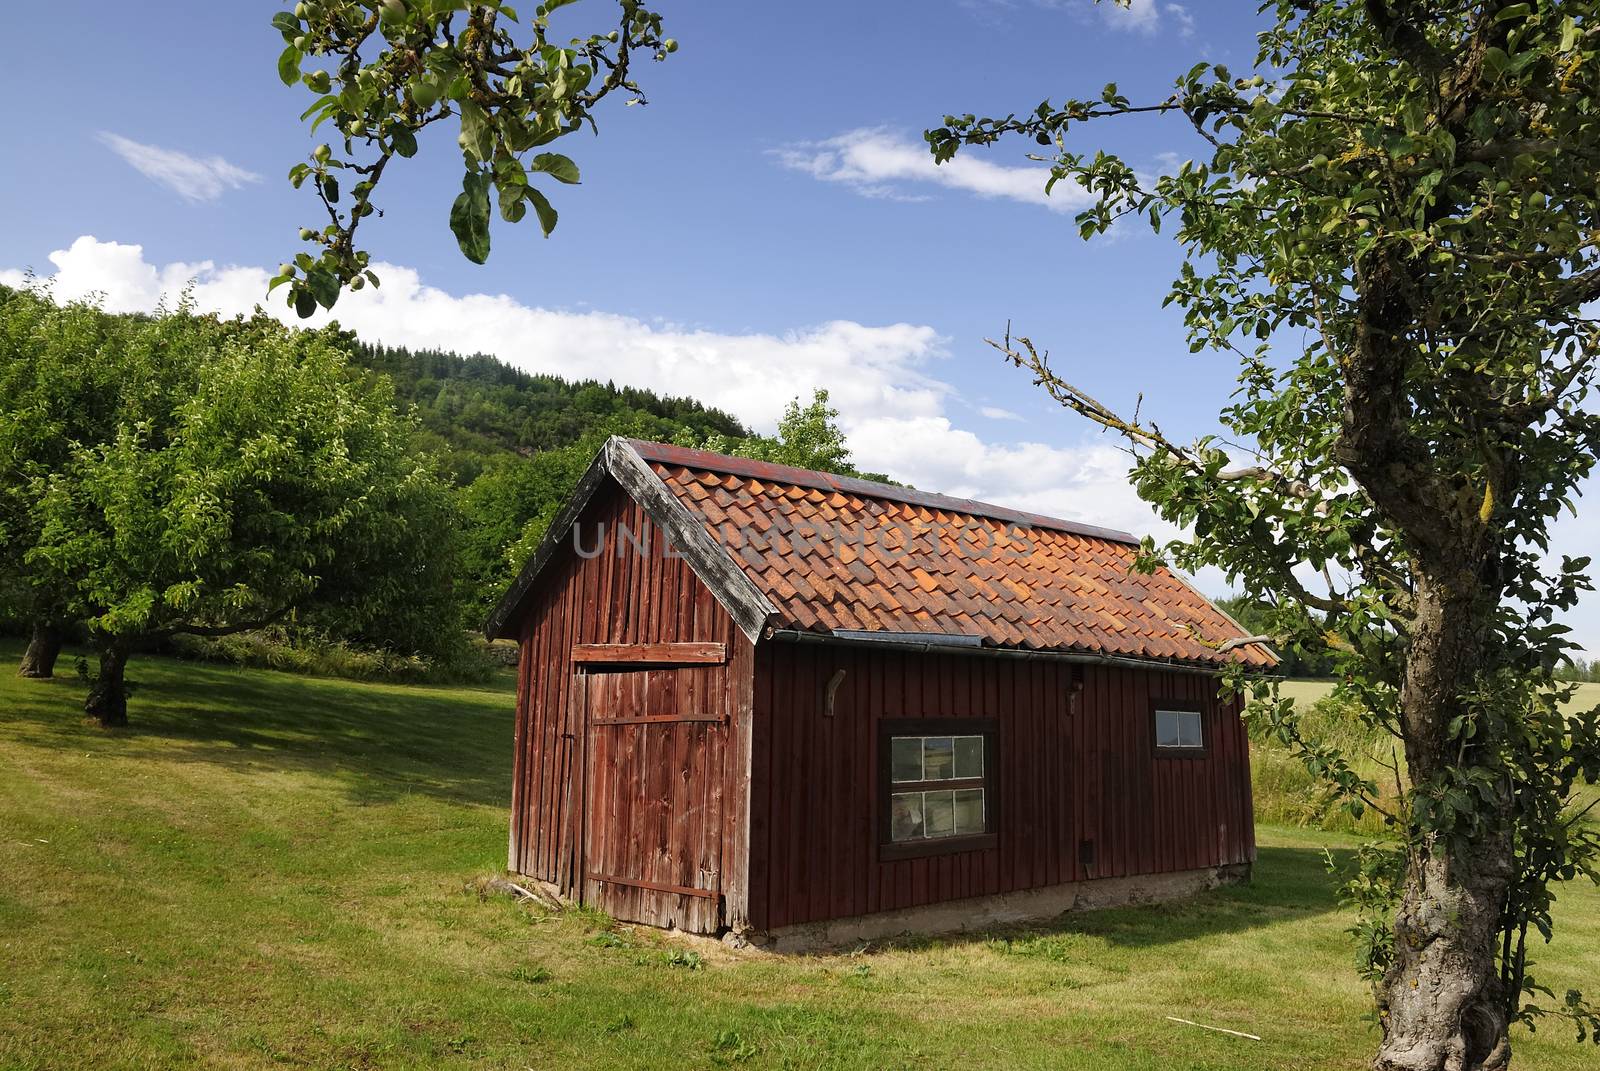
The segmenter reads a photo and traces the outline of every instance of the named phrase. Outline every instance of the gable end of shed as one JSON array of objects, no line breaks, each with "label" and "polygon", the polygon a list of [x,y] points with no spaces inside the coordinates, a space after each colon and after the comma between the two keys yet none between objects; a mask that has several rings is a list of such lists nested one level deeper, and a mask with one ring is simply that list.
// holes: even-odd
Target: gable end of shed
[{"label": "gable end of shed", "polygon": [[628,440],[614,436],[605,443],[579,481],[574,493],[549,527],[531,558],[485,622],[484,635],[492,640],[513,634],[537,581],[599,490],[613,482],[646,513],[652,524],[661,529],[666,541],[689,565],[749,640],[755,643],[776,609],[643,459]]}]

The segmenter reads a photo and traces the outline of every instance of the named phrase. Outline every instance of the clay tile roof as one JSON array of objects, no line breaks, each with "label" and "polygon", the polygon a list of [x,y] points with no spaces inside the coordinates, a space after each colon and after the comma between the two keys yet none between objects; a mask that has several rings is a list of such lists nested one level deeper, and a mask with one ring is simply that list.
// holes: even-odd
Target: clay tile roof
[{"label": "clay tile roof", "polygon": [[1277,664],[1270,649],[1246,644],[1223,654],[1217,648],[1244,635],[1237,624],[1176,574],[1162,567],[1149,576],[1132,572],[1138,540],[1122,532],[889,485],[666,445],[631,440],[627,442],[694,517],[698,518],[777,611],[773,627],[808,632],[848,630],[976,635],[987,646],[1104,654],[1215,666],[1234,660],[1259,669]]}]

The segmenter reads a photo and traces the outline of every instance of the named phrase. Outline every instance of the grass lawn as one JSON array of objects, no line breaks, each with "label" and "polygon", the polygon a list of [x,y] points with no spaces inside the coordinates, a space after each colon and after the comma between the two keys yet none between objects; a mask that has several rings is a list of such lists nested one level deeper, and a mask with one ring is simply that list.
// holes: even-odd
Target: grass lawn
[{"label": "grass lawn", "polygon": [[[708,1067],[1223,1069],[1360,1068],[1374,1044],[1362,988],[1320,858],[1324,846],[1347,852],[1355,840],[1334,834],[1264,826],[1255,883],[1177,905],[1076,915],[1047,927],[901,945],[852,956],[785,959],[677,944],[579,913],[555,915],[463,891],[464,883],[504,866],[513,696],[509,689],[377,686],[143,658],[133,664],[132,728],[111,734],[82,724],[78,681],[27,682],[10,675],[19,648],[0,643],[0,1068],[311,1067],[657,1068]],[[1600,893],[1588,886],[1563,890],[1558,945],[1538,950],[1537,976],[1556,990],[1600,978]],[[1517,1036],[1520,1068],[1595,1068],[1598,1054],[1553,1029]],[[1171,1023],[1169,1015],[1262,1035],[1259,1043]]]}]

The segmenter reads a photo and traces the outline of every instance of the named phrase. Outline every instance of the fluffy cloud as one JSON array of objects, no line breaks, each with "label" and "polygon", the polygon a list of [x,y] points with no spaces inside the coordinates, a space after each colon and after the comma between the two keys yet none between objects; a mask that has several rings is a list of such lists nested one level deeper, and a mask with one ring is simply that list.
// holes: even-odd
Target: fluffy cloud
[{"label": "fluffy cloud", "polygon": [[[963,407],[957,390],[937,376],[946,343],[931,326],[910,324],[867,325],[837,320],[778,333],[728,333],[595,311],[574,311],[528,306],[505,294],[454,295],[426,285],[414,269],[380,263],[381,288],[343,295],[336,309],[339,322],[371,342],[493,354],[521,369],[576,378],[597,378],[691,396],[731,412],[760,430],[773,430],[788,400],[817,388],[828,388],[860,465],[918,486],[1134,531],[1151,531],[1157,521],[1126,484],[1127,457],[1108,446],[1064,447],[990,442],[954,424],[947,410]],[[84,236],[49,257],[55,271],[43,277],[59,300],[99,294],[107,307],[118,311],[149,310],[163,300],[172,305],[186,287],[199,309],[243,314],[265,301],[269,270],[250,266],[218,266],[212,262],[152,264],[141,247]],[[265,307],[287,323],[301,323],[277,299]],[[0,282],[21,285],[22,273],[0,271]],[[982,412],[996,419],[1015,416],[991,407]],[[320,311],[311,324],[330,319]]]},{"label": "fluffy cloud", "polygon": [[99,135],[99,140],[139,172],[187,200],[195,202],[216,200],[228,189],[260,181],[260,176],[233,164],[218,156],[200,158],[179,151],[137,142],[117,134],[106,132]]},{"label": "fluffy cloud", "polygon": [[[689,396],[723,408],[761,430],[772,431],[787,401],[819,387],[830,389],[858,464],[926,489],[1163,538],[1176,534],[1133,494],[1127,482],[1128,456],[1104,437],[1067,446],[989,440],[954,423],[950,411],[964,408],[959,390],[937,377],[946,343],[931,326],[910,324],[870,325],[838,320],[776,334],[722,332],[601,312],[551,309],[526,305],[507,295],[453,295],[426,285],[414,269],[380,263],[381,287],[341,297],[338,320],[371,342],[493,354],[521,369],[578,378],[599,378]],[[174,303],[187,286],[197,307],[229,314],[246,312],[265,301],[269,270],[250,266],[217,266],[212,262],[151,264],[140,247],[83,236],[49,258],[55,270],[40,277],[60,300],[99,294],[108,309],[136,312]],[[1553,552],[1590,555],[1600,534],[1600,514],[1586,513],[1555,525]],[[1588,650],[1600,652],[1600,598],[1579,607],[1567,620]],[[1224,578],[1209,571],[1198,578],[1203,592],[1223,591]],[[0,283],[18,287],[27,281],[23,271],[0,270]],[[276,299],[265,307],[287,323],[301,323]],[[1004,420],[1014,414],[979,406],[982,416]]]},{"label": "fluffy cloud", "polygon": [[775,158],[784,166],[821,180],[846,185],[864,196],[902,200],[926,200],[916,188],[934,186],[958,190],[989,199],[1008,199],[1026,204],[1039,205],[1061,212],[1081,210],[1089,196],[1074,183],[1060,184],[1050,196],[1044,192],[1049,169],[1038,166],[1003,166],[969,150],[943,165],[936,165],[925,144],[882,128],[861,128],[821,141],[797,143],[772,151]]}]

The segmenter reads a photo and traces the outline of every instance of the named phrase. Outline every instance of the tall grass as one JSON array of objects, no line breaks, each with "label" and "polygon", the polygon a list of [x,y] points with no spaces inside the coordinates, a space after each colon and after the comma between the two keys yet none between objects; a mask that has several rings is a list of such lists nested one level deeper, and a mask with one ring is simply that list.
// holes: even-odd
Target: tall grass
[{"label": "tall grass", "polygon": [[[1385,832],[1383,816],[1369,808],[1360,818],[1352,817],[1326,782],[1306,768],[1300,758],[1274,736],[1262,730],[1258,723],[1251,722],[1253,786],[1257,821],[1366,835],[1380,835]],[[1329,695],[1314,700],[1296,699],[1300,714],[1300,731],[1305,739],[1337,747],[1359,774],[1377,784],[1379,802],[1393,799],[1397,788],[1392,764],[1398,762],[1394,739],[1381,729],[1364,722],[1355,703]]]}]

